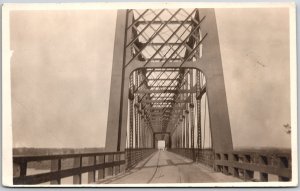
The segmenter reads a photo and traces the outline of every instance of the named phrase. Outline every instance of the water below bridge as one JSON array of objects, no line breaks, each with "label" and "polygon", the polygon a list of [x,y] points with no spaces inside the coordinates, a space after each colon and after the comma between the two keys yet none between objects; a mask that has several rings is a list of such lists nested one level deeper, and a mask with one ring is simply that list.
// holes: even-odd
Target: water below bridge
[{"label": "water below bridge", "polygon": [[212,169],[201,164],[193,163],[193,161],[181,156],[168,151],[159,150],[150,156],[143,160],[132,169],[124,173],[117,175],[117,176],[104,179],[95,183],[104,184],[129,184],[170,183],[199,183],[222,182],[241,182],[242,180],[231,176],[227,176],[223,174],[218,172],[214,172]]}]

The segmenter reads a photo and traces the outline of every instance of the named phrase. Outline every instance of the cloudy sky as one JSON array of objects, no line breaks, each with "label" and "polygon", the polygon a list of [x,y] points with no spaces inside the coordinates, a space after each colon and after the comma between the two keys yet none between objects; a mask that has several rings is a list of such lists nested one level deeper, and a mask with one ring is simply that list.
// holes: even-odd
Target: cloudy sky
[{"label": "cloudy sky", "polygon": [[[25,12],[11,12],[10,22],[11,32],[10,48],[13,52],[11,67],[13,135],[13,146],[18,147],[104,147],[105,140],[110,84],[110,80],[116,16],[116,11],[37,11]],[[290,135],[286,134],[283,125],[290,122],[289,49],[289,14],[288,9],[273,8],[269,9],[257,8],[259,9],[217,9],[216,13],[229,111],[234,147],[290,147]]]}]

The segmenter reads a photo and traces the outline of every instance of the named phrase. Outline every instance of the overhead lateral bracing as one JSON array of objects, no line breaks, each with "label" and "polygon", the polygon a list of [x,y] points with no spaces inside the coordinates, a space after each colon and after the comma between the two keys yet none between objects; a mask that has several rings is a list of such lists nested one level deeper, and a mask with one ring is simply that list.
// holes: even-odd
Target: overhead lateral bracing
[{"label": "overhead lateral bracing", "polygon": [[[201,22],[206,18],[204,16],[200,18],[199,13],[197,9],[186,10],[182,9],[170,10],[167,9],[157,10],[146,9],[148,10],[130,10],[127,15],[131,22],[127,28],[128,33],[132,35],[126,43],[125,49],[131,56],[126,60],[125,67],[136,64],[136,61],[142,62],[142,67],[132,73],[130,77],[129,98],[129,134],[129,147],[133,146],[135,136],[133,132],[139,133],[136,124],[143,124],[143,127],[148,129],[153,133],[161,132],[170,133],[174,133],[179,123],[184,123],[186,134],[189,130],[190,125],[195,125],[193,113],[202,113],[199,111],[195,112],[191,110],[202,109],[198,107],[194,108],[195,103],[202,104],[195,101],[202,98],[206,91],[205,77],[200,71],[192,68],[182,68],[181,66],[186,62],[196,62],[201,56],[201,45],[207,34],[201,34],[200,27]],[[145,68],[150,65],[158,65],[161,67],[153,68]],[[201,82],[196,80],[197,75],[201,76]],[[194,132],[192,131],[188,137],[192,137]],[[174,62],[174,67],[165,67],[171,66]],[[200,127],[198,131],[202,131]],[[135,146],[138,147],[139,143]]]}]

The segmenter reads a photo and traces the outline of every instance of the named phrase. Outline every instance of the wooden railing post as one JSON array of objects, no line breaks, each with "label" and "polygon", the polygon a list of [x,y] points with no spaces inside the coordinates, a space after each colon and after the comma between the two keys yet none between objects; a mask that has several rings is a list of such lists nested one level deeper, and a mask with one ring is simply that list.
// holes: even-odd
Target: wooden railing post
[{"label": "wooden railing post", "polygon": [[[96,171],[94,170],[89,172],[88,173],[88,183],[96,182],[95,181],[95,173]],[[89,165],[91,166],[95,166],[96,162],[96,156],[90,156],[89,159]]]},{"label": "wooden railing post", "polygon": [[129,147],[126,152],[126,169],[130,168],[131,162],[131,150]]},{"label": "wooden railing post", "polygon": [[[233,166],[232,169],[232,173],[234,177],[239,177],[239,169]],[[239,159],[239,155],[237,154],[232,154],[232,161],[235,163],[237,163]]]},{"label": "wooden railing post", "polygon": [[[120,170],[121,172],[125,172],[126,168],[126,163],[121,165],[120,166]],[[125,160],[126,156],[126,153],[122,154],[120,154],[120,160]],[[127,162],[127,161],[126,160],[126,162]]]},{"label": "wooden railing post", "polygon": [[[218,172],[222,171],[221,165],[216,164],[215,167],[215,171]],[[221,160],[221,156],[220,153],[215,153],[215,159],[216,161]]]},{"label": "wooden railing post", "polygon": [[[259,164],[264,165],[268,165],[268,158],[265,156],[261,156],[263,155],[259,156]],[[268,180],[268,174],[263,172],[260,172],[260,181],[265,182],[269,181]]]},{"label": "wooden railing post", "polygon": [[[284,169],[288,168],[289,166],[289,162],[287,157],[282,156],[280,157],[279,158],[279,165],[278,163],[279,168]],[[289,181],[290,179],[290,178],[283,176],[278,176],[278,180],[281,181]]]},{"label": "wooden railing post", "polygon": [[[81,156],[74,158],[74,160],[73,167],[76,168],[81,168],[82,166],[82,156]],[[82,180],[81,175],[81,173],[78,174],[73,176],[73,184],[81,184]]]},{"label": "wooden railing post", "polygon": [[[120,173],[120,166],[115,166],[114,169],[114,174],[116,175]],[[114,161],[118,162],[119,160],[120,162],[120,154],[115,154],[114,157]]]},{"label": "wooden railing post", "polygon": [[[105,168],[101,169],[99,169],[98,172],[98,179],[104,179],[105,177]],[[101,155],[103,156],[99,156],[99,159],[98,164],[104,164],[105,162],[105,155]]]},{"label": "wooden railing post", "polygon": [[[105,177],[110,176],[114,175],[113,174],[113,167],[108,167],[106,168],[105,169]],[[113,162],[113,158],[114,159],[112,154],[107,154],[109,155],[105,155],[105,161],[106,163],[110,163]]]},{"label": "wooden railing post", "polygon": [[[51,160],[51,172],[53,172],[60,171],[61,169],[61,159],[57,159],[55,160]],[[59,178],[55,180],[51,180],[50,183],[51,184],[60,184],[61,182],[60,178]]]},{"label": "wooden railing post", "polygon": [[26,176],[27,172],[27,162],[25,161],[21,163],[20,164],[20,175],[21,177]]},{"label": "wooden railing post", "polygon": [[[223,173],[227,175],[229,174],[229,171],[228,166],[224,165],[223,168]],[[228,163],[228,158],[229,160],[228,155],[229,154],[225,153],[221,156],[224,157],[222,159],[223,161],[227,161],[227,165]]]},{"label": "wooden railing post", "polygon": [[21,168],[19,163],[15,163],[14,161],[13,166],[13,177],[20,177],[21,175],[20,174]]},{"label": "wooden railing post", "polygon": [[[245,181],[249,181],[249,180],[253,179],[254,175],[254,171],[250,170],[246,170],[245,168],[244,173],[244,179]],[[244,154],[244,162],[246,163],[250,163],[252,162],[251,159],[252,158],[251,155],[246,154],[245,156]]]}]

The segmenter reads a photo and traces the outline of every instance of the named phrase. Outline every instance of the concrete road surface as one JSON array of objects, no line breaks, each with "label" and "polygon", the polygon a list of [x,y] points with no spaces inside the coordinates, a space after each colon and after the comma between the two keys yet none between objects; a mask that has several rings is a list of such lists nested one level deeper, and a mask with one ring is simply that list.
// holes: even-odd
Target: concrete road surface
[{"label": "concrete road surface", "polygon": [[233,177],[224,175],[224,174],[215,172],[211,169],[203,165],[193,163],[192,160],[183,157],[168,151],[158,151],[153,154],[139,163],[136,167],[129,171],[111,178],[106,179],[98,181],[97,183],[102,184],[144,184],[167,183],[199,183],[222,182],[241,182],[241,180]]}]

